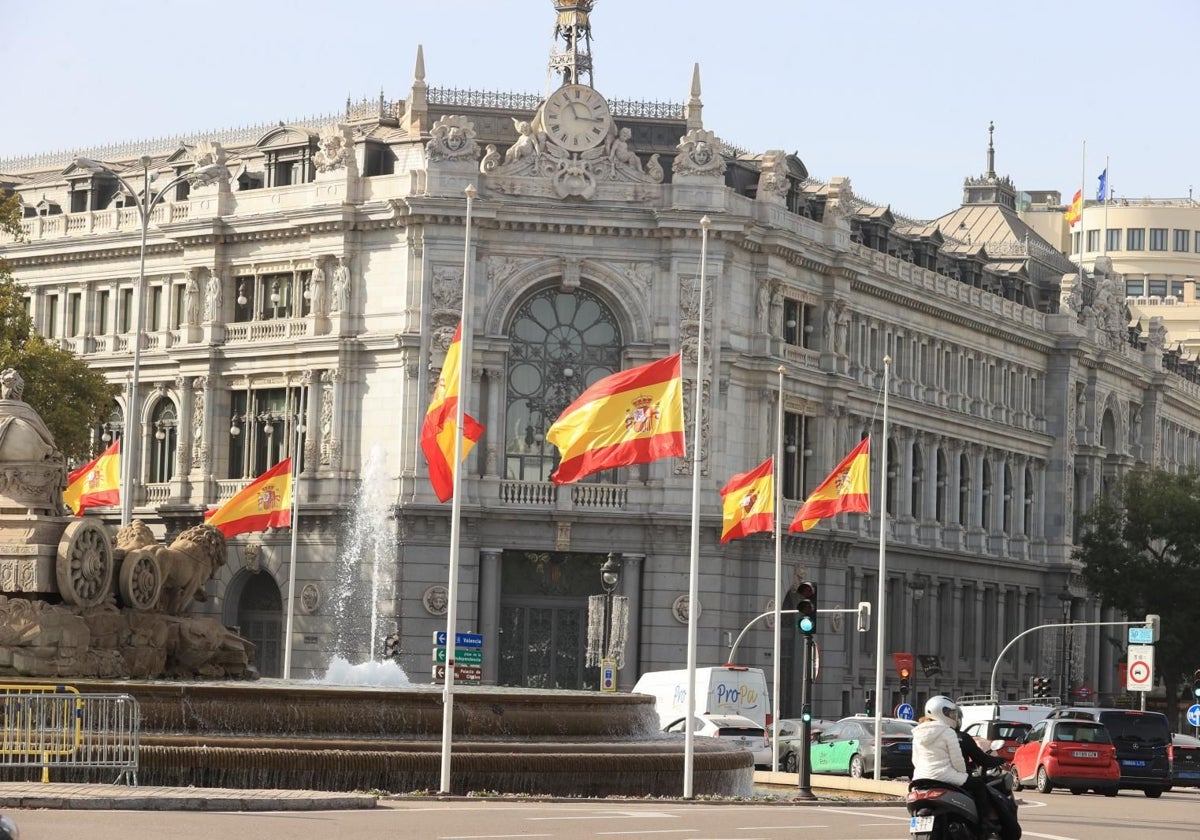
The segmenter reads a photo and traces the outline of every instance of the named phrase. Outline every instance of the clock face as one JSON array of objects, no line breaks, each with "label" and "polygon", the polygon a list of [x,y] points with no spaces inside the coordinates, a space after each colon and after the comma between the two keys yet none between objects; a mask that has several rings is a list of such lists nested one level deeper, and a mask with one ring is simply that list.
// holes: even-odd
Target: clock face
[{"label": "clock face", "polygon": [[569,151],[578,152],[594,148],[604,141],[610,129],[611,117],[607,104],[602,96],[592,88],[581,85],[567,85],[554,92],[545,102],[543,116],[546,132],[556,143]]}]

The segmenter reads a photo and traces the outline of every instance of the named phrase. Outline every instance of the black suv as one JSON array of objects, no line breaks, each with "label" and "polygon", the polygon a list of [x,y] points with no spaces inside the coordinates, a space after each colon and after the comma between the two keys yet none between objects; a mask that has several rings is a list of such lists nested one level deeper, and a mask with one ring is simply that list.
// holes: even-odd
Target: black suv
[{"label": "black suv", "polygon": [[1168,720],[1163,713],[1127,709],[1083,707],[1058,707],[1050,713],[1049,718],[1074,718],[1098,721],[1105,725],[1115,746],[1120,773],[1120,789],[1142,790],[1147,797],[1156,798],[1172,787],[1169,753],[1172,736]]}]

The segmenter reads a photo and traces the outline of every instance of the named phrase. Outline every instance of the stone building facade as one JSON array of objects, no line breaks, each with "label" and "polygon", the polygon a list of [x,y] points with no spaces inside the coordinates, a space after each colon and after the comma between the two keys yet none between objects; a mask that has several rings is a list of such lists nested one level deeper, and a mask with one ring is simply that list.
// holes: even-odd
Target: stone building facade
[{"label": "stone building facade", "polygon": [[[596,686],[597,669],[585,667],[587,596],[602,592],[598,568],[613,552],[631,616],[619,686],[628,689],[642,671],[684,666],[693,444],[701,447],[700,665],[725,662],[731,641],[773,599],[774,545],[763,535],[720,546],[720,486],[773,453],[778,400],[783,399],[783,520],[865,433],[877,436],[873,493],[879,498],[883,357],[891,357],[887,516],[846,514],[783,542],[784,587],[815,581],[822,609],[877,601],[881,520],[887,529],[886,650],[844,613],[822,615],[816,716],[858,712],[874,682],[876,656],[905,651],[939,658],[940,673],[914,679],[917,695],[985,691],[999,650],[1023,628],[1052,621],[1112,619],[1079,584],[1071,558],[1079,515],[1107,484],[1138,463],[1174,467],[1198,461],[1200,389],[1162,365],[1162,347],[1129,342],[1121,277],[1091,273],[1083,284],[1061,284],[1074,267],[1042,238],[1014,223],[1011,182],[995,174],[991,143],[984,175],[966,180],[963,205],[937,221],[912,221],[856,198],[849,180],[813,181],[796,155],[733,149],[703,124],[699,68],[683,105],[607,101],[590,87],[590,62],[569,15],[556,33],[555,66],[568,93],[543,99],[428,88],[420,53],[406,99],[354,104],[335,119],[192,139],[170,148],[125,147],[87,152],[135,185],[147,167],[167,178],[218,161],[230,174],[211,186],[178,186],[156,206],[148,227],[138,405],[119,403],[96,445],[134,421],[142,432],[134,512],[163,534],[176,534],[285,456],[302,457],[296,558],[286,530],[237,537],[201,611],[217,616],[256,642],[264,674],[279,675],[284,644],[291,644],[293,678],[321,672],[333,652],[361,659],[396,634],[403,666],[415,681],[430,679],[431,633],[443,628],[452,506],[436,502],[417,435],[462,303],[466,251],[470,410],[488,429],[464,467],[459,628],[485,635],[484,681],[544,687]],[[120,383],[127,380],[136,333],[139,212],[117,181],[71,159],[0,160],[0,185],[18,192],[26,210],[25,240],[0,243],[27,295],[36,327]],[[598,377],[683,350],[689,457],[611,471],[569,487],[549,483],[556,456],[543,434],[562,408]],[[1070,680],[1112,694],[1123,629],[1086,629],[1071,639]],[[1030,677],[1066,669],[1058,635],[1034,634],[996,667],[1003,696],[1027,697]],[[763,622],[746,634],[737,660],[771,672],[772,632]],[[787,622],[782,715],[796,712],[797,649]],[[707,305],[698,308],[702,216],[709,216]],[[696,341],[701,317],[706,345],[697,388]],[[287,593],[294,592],[294,633],[284,638]],[[465,227],[467,186],[476,188],[469,242]],[[703,411],[700,441],[689,434],[695,410]],[[899,699],[891,675],[885,709]]]}]

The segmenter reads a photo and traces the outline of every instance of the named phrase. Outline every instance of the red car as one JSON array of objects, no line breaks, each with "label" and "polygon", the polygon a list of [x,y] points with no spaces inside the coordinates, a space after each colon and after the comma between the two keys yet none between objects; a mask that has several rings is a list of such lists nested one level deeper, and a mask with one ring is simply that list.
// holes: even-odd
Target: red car
[{"label": "red car", "polygon": [[1023,786],[1035,786],[1040,793],[1049,793],[1056,787],[1068,788],[1073,794],[1080,794],[1089,789],[1107,796],[1117,796],[1120,777],[1120,770],[1112,740],[1106,727],[1098,722],[1075,719],[1059,718],[1040,721],[1034,724],[1012,758],[1011,771],[1018,791]]},{"label": "red car", "polygon": [[1010,762],[1032,727],[1030,723],[1014,721],[988,720],[974,723],[968,726],[965,730],[966,734],[972,736],[978,746],[985,752],[990,751],[992,743],[996,740],[1004,740],[1004,745],[997,754]]}]

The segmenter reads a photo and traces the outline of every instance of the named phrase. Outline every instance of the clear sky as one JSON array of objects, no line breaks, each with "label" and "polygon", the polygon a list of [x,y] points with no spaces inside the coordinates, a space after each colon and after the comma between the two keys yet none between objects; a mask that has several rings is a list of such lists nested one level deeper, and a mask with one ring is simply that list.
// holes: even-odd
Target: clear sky
[{"label": "clear sky", "polygon": [[[959,205],[963,177],[984,172],[988,121],[996,122],[996,167],[1022,190],[1057,189],[1068,199],[1081,184],[1082,145],[1086,141],[1086,194],[1095,196],[1096,178],[1110,157],[1110,184],[1119,196],[1200,197],[1200,109],[1196,104],[1200,42],[1200,0],[1008,0],[1004,3],[873,0],[723,0],[597,0],[592,17],[595,86],[610,99],[686,102],[693,64],[700,63],[704,124],[724,140],[752,151],[795,150],[814,177],[849,176],[858,195],[915,218],[932,218]],[[0,94],[0,158],[214,130],[338,112],[351,97],[407,98],[418,43],[423,45],[429,86],[543,93],[554,21],[552,0],[390,0],[200,3],[177,0],[0,0],[6,79]]]}]

